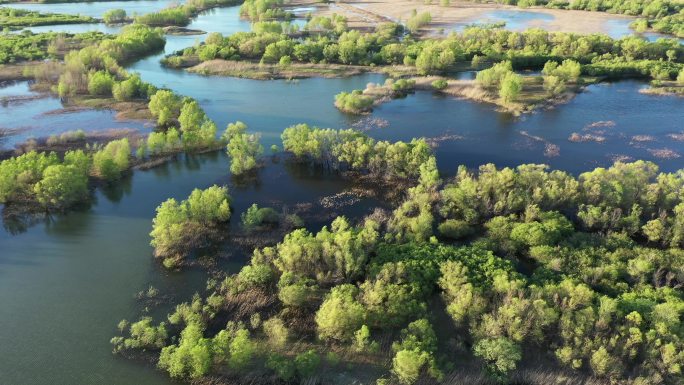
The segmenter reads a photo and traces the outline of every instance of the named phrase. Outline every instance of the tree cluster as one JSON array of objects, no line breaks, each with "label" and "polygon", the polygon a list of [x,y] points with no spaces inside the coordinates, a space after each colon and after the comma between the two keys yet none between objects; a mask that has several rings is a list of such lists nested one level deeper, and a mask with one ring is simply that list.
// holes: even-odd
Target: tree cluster
[{"label": "tree cluster", "polygon": [[151,244],[154,248],[155,256],[163,258],[165,266],[170,267],[179,265],[187,255],[194,250],[211,245],[214,240],[221,237],[219,227],[230,219],[231,213],[230,205],[231,200],[226,187],[213,186],[203,190],[195,189],[187,199],[179,202],[172,198],[162,203],[156,210],[156,215],[153,221],[152,237]]},{"label": "tree cluster", "polygon": [[128,171],[131,152],[127,138],[113,141],[104,146],[97,146],[89,147],[87,153],[82,150],[67,151],[61,159],[54,153],[48,153],[32,151],[22,155],[5,160],[0,163],[0,203],[37,205],[46,210],[62,210],[86,201],[91,197],[88,187],[90,177],[109,182],[119,179],[124,172]]},{"label": "tree cluster", "polygon": [[429,146],[423,139],[415,139],[408,143],[400,142],[391,143],[386,141],[378,141],[358,131],[352,129],[344,130],[322,129],[304,124],[300,124],[284,129],[282,136],[284,150],[292,153],[298,160],[311,162],[332,170],[341,170],[348,169],[367,172],[389,178],[415,178],[419,175],[422,165],[435,159]]},{"label": "tree cluster", "polygon": [[291,36],[288,32],[261,28],[254,31],[237,33],[230,36],[213,39],[206,44],[189,48],[165,60],[168,65],[181,64],[187,59],[194,58],[203,61],[216,59],[235,60],[259,60],[270,63],[278,63],[282,57],[289,57],[291,61],[305,63],[332,63],[352,65],[401,65],[414,66],[420,74],[434,74],[452,70],[457,62],[465,62],[477,57],[479,61],[510,61],[513,69],[541,69],[549,61],[561,62],[570,59],[581,64],[583,74],[623,77],[639,77],[654,78],[665,76],[673,79],[681,69],[684,51],[676,39],[661,39],[656,42],[649,42],[638,37],[626,37],[616,41],[603,34],[580,35],[571,33],[551,32],[535,29],[519,32],[487,28],[468,28],[462,33],[454,33],[443,39],[429,39],[415,40],[411,36],[403,38],[401,26],[389,23],[378,26],[374,32],[365,33],[353,30],[343,31],[330,20],[330,30],[296,36]]}]

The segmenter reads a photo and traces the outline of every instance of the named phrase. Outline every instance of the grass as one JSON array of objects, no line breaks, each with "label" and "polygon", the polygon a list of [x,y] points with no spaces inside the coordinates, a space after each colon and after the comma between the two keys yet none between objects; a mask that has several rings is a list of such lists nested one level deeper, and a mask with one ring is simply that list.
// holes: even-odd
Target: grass
[{"label": "grass", "polygon": [[656,82],[652,82],[650,87],[646,88],[640,90],[640,92],[645,94],[660,95],[671,95],[684,96],[684,84],[676,81],[660,81]]},{"label": "grass", "polygon": [[153,116],[149,110],[147,101],[142,100],[136,101],[119,102],[112,98],[102,98],[90,96],[78,96],[68,99],[67,106],[72,107],[79,107],[97,109],[109,109],[117,112],[116,117],[117,120],[152,120]]},{"label": "grass", "polygon": [[69,24],[92,23],[97,22],[97,20],[88,16],[61,14],[47,13],[2,7],[0,7],[0,29],[20,29],[23,27],[62,24]]},{"label": "grass", "polygon": [[332,64],[303,64],[295,63],[285,66],[281,66],[277,64],[261,64],[257,62],[217,60],[211,60],[199,64],[189,69],[190,72],[208,75],[216,75],[255,79],[259,80],[278,79],[293,79],[317,77],[331,78],[352,76],[367,72],[373,68],[358,66],[351,66]]},{"label": "grass", "polygon": [[514,102],[505,103],[499,96],[497,87],[489,88],[480,87],[474,80],[449,80],[447,88],[441,91],[446,94],[467,99],[488,103],[496,105],[500,111],[507,112],[517,115],[534,111],[541,108],[546,108],[561,104],[572,98],[576,93],[580,92],[585,85],[593,83],[599,80],[594,77],[583,77],[576,83],[568,83],[564,92],[555,94],[543,88],[543,77],[535,75],[533,76],[523,76],[523,89]]}]

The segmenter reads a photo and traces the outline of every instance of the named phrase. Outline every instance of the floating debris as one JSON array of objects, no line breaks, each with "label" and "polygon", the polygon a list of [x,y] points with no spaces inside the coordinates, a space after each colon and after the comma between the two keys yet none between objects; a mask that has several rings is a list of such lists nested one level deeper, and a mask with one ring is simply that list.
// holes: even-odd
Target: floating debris
[{"label": "floating debris", "polygon": [[380,129],[385,128],[389,126],[389,121],[384,119],[371,117],[365,117],[359,120],[352,124],[352,127],[360,131],[368,131],[376,129]]},{"label": "floating debris", "polygon": [[455,134],[443,134],[443,135],[435,137],[425,139],[427,143],[430,147],[434,148],[438,147],[440,143],[447,141],[451,141],[462,140],[464,139],[464,136]]},{"label": "floating debris", "polygon": [[331,196],[327,196],[320,199],[319,203],[325,208],[329,209],[334,208],[338,208],[346,206],[350,206],[360,201],[360,196],[359,192],[355,191],[342,191],[342,192],[335,194]]},{"label": "floating debris", "polygon": [[520,131],[519,133],[523,136],[536,142],[543,143],[545,147],[544,148],[544,157],[556,157],[560,155],[560,146],[554,144],[542,137],[529,134],[527,131]]},{"label": "floating debris", "polygon": [[569,136],[568,140],[572,142],[578,142],[576,143],[585,142],[591,142],[602,143],[606,141],[606,137],[604,136],[593,134],[581,134],[574,132]]},{"label": "floating debris", "polygon": [[654,136],[648,135],[634,135],[636,136],[632,136],[631,141],[634,142],[638,142],[640,143],[645,142],[649,142],[656,141],[656,139]]},{"label": "floating debris", "polygon": [[585,125],[585,129],[591,129],[599,127],[612,127],[616,126],[616,122],[608,120],[610,121],[600,121],[594,122],[586,126]]},{"label": "floating debris", "polygon": [[630,156],[623,154],[609,154],[610,158],[613,162],[630,162],[634,160],[634,158]]},{"label": "floating debris", "polygon": [[647,149],[648,152],[653,156],[660,159],[676,159],[681,157],[681,155],[677,152],[671,149],[665,148],[661,149]]},{"label": "floating debris", "polygon": [[560,147],[557,145],[550,143],[546,143],[545,146],[544,156],[547,157],[556,157],[560,155]]},{"label": "floating debris", "polygon": [[673,140],[678,141],[684,141],[684,132],[679,132],[681,133],[676,133],[668,134],[667,137]]}]

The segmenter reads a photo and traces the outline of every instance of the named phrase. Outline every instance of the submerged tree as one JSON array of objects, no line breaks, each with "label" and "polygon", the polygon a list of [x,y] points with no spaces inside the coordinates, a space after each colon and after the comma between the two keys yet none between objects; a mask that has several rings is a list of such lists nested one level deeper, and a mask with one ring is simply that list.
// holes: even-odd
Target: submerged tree
[{"label": "submerged tree", "polygon": [[153,229],[150,234],[152,238],[151,244],[155,249],[155,256],[164,258],[164,264],[170,267],[177,265],[185,256],[189,252],[196,248],[208,245],[210,241],[219,237],[218,228],[220,224],[228,221],[231,215],[230,204],[231,200],[226,187],[213,186],[203,190],[195,189],[187,199],[179,202],[172,198],[162,203],[157,209],[157,214],[153,221]]},{"label": "submerged tree", "polygon": [[232,174],[239,175],[254,169],[258,166],[258,159],[263,153],[263,147],[259,142],[260,136],[257,134],[246,134],[247,125],[238,121],[239,122],[229,124],[223,137],[228,141],[227,148],[227,153],[231,159],[230,170]]}]

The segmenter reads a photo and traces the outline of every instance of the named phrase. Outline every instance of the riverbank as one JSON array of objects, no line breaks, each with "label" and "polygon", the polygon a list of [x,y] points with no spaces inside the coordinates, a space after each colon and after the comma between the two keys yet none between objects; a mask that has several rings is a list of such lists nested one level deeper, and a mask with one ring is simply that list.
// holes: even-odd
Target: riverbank
[{"label": "riverbank", "polygon": [[284,79],[300,79],[317,77],[324,78],[335,78],[355,76],[365,73],[380,73],[398,75],[409,75],[417,73],[415,68],[406,66],[366,66],[331,64],[293,63],[287,65],[271,64],[265,64],[256,62],[234,61],[217,59],[195,64],[190,62],[186,71],[204,75],[226,76],[259,80]]},{"label": "riverbank", "polygon": [[[498,92],[484,88],[478,85],[475,80],[448,80],[446,88],[439,91],[444,94],[456,97],[496,105],[497,111],[510,113],[517,115],[533,112],[540,109],[549,109],[568,102],[584,89],[588,85],[596,82],[598,78],[583,77],[581,81],[567,84],[566,89],[560,93],[553,93],[544,89],[543,76],[522,76],[523,84],[522,89],[515,101],[506,102],[499,96]],[[421,82],[426,89],[428,80]]]},{"label": "riverbank", "polygon": [[677,96],[684,97],[684,84],[676,81],[662,81],[657,84],[651,84],[649,87],[641,89],[639,92],[645,94],[653,95],[670,96]]},{"label": "riverbank", "polygon": [[33,71],[31,70],[42,63],[38,61],[29,61],[16,64],[8,64],[0,65],[0,82],[17,81],[24,80],[28,80],[34,78],[29,74]]},{"label": "riverbank", "polygon": [[[326,8],[316,7],[316,14],[327,16],[337,13],[347,17],[349,27],[359,29],[371,29],[379,22],[385,21],[404,22],[410,18],[414,10],[418,13],[429,12],[432,18],[431,22],[421,29],[425,34],[433,33],[442,29],[446,30],[451,29],[455,26],[471,23],[475,20],[487,17],[488,12],[504,10],[521,11],[519,7],[493,3],[477,3],[455,0],[448,6],[442,6],[437,2],[430,4],[408,0],[346,0],[342,2],[337,2]],[[596,12],[551,9],[539,7],[531,7],[524,10],[530,12],[540,13],[542,17],[546,15],[545,20],[538,20],[526,22],[523,29],[539,27],[549,31],[570,32],[586,34],[591,33],[607,33],[607,21],[616,19],[635,20],[635,18],[628,16]]]},{"label": "riverbank", "polygon": [[423,77],[410,77],[397,80],[389,80],[383,84],[369,83],[364,90],[345,95],[349,98],[356,99],[356,103],[349,101],[356,108],[346,108],[342,97],[334,103],[340,110],[354,114],[365,114],[371,112],[373,108],[416,91],[428,91],[437,92],[451,97],[495,105],[498,112],[510,113],[516,116],[542,109],[548,109],[566,103],[583,90],[585,86],[597,82],[597,78],[584,77],[579,82],[567,84],[563,92],[555,93],[545,90],[542,76],[522,76],[523,83],[521,92],[514,101],[508,102],[503,100],[495,89],[489,89],[478,85],[475,80],[461,79],[454,79],[437,76],[427,76]]},{"label": "riverbank", "polygon": [[71,97],[64,102],[65,108],[71,108],[106,109],[116,111],[115,119],[120,120],[143,120],[152,122],[154,118],[148,107],[148,103],[146,100],[118,101],[112,98],[105,98],[90,96],[80,96]]}]

